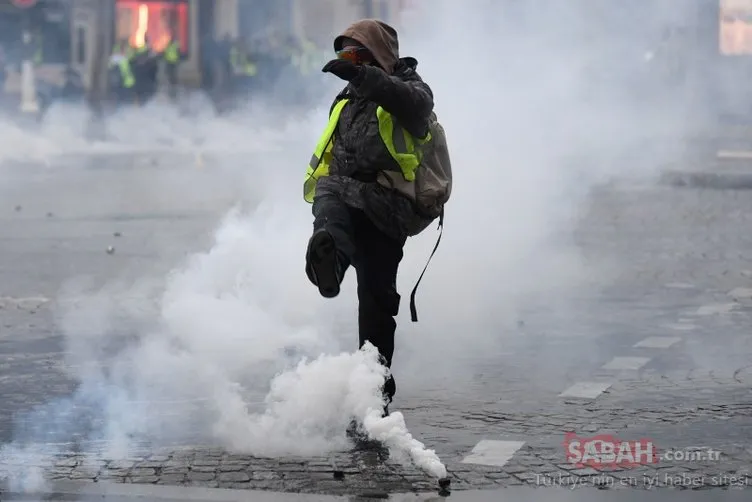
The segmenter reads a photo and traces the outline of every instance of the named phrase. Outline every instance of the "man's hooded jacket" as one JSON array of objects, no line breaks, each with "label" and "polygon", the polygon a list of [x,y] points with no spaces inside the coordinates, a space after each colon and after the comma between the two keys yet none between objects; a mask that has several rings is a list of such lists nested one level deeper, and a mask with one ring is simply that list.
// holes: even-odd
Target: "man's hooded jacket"
[{"label": "man's hooded jacket", "polygon": [[341,50],[345,38],[354,39],[371,52],[379,66],[363,66],[359,75],[337,97],[335,102],[345,98],[349,101],[342,111],[334,136],[333,157],[328,175],[319,179],[316,186],[316,195],[334,195],[340,197],[347,205],[363,210],[380,230],[395,239],[402,240],[407,237],[407,223],[416,217],[412,203],[397,192],[376,183],[377,174],[383,170],[401,170],[381,140],[376,110],[380,106],[388,112],[412,135],[421,138],[426,136],[434,103],[432,91],[416,72],[417,61],[413,58],[400,58],[397,33],[392,27],[380,21],[368,19],[356,22],[334,40],[334,50]]}]

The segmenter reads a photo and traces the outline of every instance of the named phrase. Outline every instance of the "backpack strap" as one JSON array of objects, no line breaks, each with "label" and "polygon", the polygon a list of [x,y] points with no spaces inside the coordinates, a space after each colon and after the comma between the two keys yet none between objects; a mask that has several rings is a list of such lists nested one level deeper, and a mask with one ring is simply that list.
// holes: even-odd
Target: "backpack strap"
[{"label": "backpack strap", "polygon": [[428,267],[432,258],[436,252],[439,246],[443,232],[444,209],[443,211],[443,207],[439,217],[439,223],[438,227],[439,233],[436,243],[429,257],[427,262],[414,287],[411,293],[410,300],[410,309],[412,322],[418,322],[417,311],[415,300],[416,293],[419,285]]}]

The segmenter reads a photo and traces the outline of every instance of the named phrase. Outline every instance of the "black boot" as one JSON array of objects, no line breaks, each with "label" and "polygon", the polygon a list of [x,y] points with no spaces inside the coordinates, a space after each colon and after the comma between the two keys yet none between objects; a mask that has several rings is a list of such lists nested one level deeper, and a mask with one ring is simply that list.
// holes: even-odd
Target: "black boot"
[{"label": "black boot", "polygon": [[340,293],[340,284],[342,279],[339,272],[339,267],[336,244],[333,237],[325,228],[316,229],[309,241],[306,256],[306,273],[310,281],[317,286],[321,295],[326,298],[334,298]]},{"label": "black boot", "polygon": [[353,444],[355,451],[367,451],[376,452],[383,455],[388,455],[388,449],[382,442],[370,438],[360,422],[354,418],[350,423],[346,431],[346,435]]},{"label": "black boot", "polygon": [[383,389],[383,395],[385,404],[383,409],[382,418],[389,416],[389,406],[393,399],[393,397],[396,392],[396,383],[393,377],[390,373],[385,382]]}]

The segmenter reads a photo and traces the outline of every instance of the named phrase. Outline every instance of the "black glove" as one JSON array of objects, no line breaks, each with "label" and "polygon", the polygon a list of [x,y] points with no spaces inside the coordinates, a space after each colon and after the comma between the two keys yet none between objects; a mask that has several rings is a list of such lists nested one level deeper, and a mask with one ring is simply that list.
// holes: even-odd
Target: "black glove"
[{"label": "black glove", "polygon": [[322,72],[328,72],[333,74],[346,81],[351,81],[360,75],[362,68],[349,61],[340,59],[330,60],[322,69]]}]

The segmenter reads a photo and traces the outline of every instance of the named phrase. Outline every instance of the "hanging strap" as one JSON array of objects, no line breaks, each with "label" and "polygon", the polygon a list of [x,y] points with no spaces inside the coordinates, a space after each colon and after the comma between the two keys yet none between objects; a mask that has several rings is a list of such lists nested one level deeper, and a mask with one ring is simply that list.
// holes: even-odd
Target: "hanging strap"
[{"label": "hanging strap", "polygon": [[432,258],[436,252],[439,246],[443,232],[443,226],[444,212],[443,208],[439,217],[439,223],[438,227],[439,231],[439,235],[435,245],[421,274],[420,275],[411,293],[410,300],[410,309],[412,322],[418,322],[417,311],[415,300],[416,293],[419,285],[429,265]]}]

